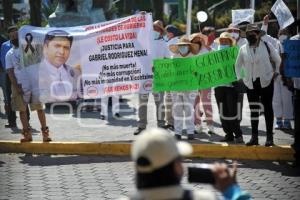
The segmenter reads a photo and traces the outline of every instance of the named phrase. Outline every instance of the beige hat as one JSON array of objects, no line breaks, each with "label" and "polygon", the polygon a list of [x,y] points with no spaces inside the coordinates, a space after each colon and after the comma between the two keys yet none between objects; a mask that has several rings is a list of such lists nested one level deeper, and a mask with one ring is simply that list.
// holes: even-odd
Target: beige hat
[{"label": "beige hat", "polygon": [[181,45],[189,45],[190,47],[190,49],[193,54],[197,54],[199,51],[199,45],[194,43],[191,43],[189,39],[185,36],[182,36],[177,43],[169,46],[170,51],[172,51],[172,52],[177,54],[179,53],[178,48]]},{"label": "beige hat", "polygon": [[192,153],[192,147],[189,143],[185,142],[177,142],[172,134],[163,129],[155,128],[151,129],[142,132],[142,134],[137,137],[136,141],[132,144],[131,155],[134,162],[135,162],[136,170],[141,173],[150,173],[154,171],[167,165],[179,157],[188,155]]},{"label": "beige hat", "polygon": [[236,25],[230,24],[227,29],[227,31],[230,30],[236,30],[241,31],[239,27],[238,29],[238,25]]},{"label": "beige hat", "polygon": [[266,34],[266,32],[260,29],[257,24],[248,24],[246,28],[246,31],[245,31],[247,35],[247,32],[253,31],[258,32],[260,36],[262,36]]},{"label": "beige hat", "polygon": [[[190,38],[191,43],[194,39],[199,38],[202,44],[202,45],[206,46],[208,42],[208,37],[205,35],[201,33],[195,33],[191,35]],[[204,41],[204,45],[203,43]]]},{"label": "beige hat", "polygon": [[216,39],[215,38],[215,43],[220,44],[220,39],[226,39],[224,38],[231,40],[232,41],[232,45],[233,47],[236,43],[236,40],[233,38],[232,38],[231,34],[227,32],[222,32],[224,33],[221,33],[220,37]]},{"label": "beige hat", "polygon": [[153,26],[155,26],[160,29],[163,33],[165,33],[165,29],[163,25],[163,22],[160,20],[155,20],[157,21],[153,22]]}]

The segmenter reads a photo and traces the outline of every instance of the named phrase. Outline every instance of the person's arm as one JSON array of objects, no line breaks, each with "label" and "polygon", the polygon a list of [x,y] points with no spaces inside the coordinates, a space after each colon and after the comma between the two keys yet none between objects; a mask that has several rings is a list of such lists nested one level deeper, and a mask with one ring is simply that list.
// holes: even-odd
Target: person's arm
[{"label": "person's arm", "polygon": [[15,76],[13,65],[12,61],[11,63],[11,58],[10,54],[6,54],[5,60],[6,64],[6,69],[7,73],[12,85],[13,85],[13,87],[17,89],[17,92],[21,94],[23,93],[21,85],[19,85]]},{"label": "person's arm", "polygon": [[268,28],[269,19],[269,15],[266,15],[263,20],[264,21],[262,25],[261,30],[265,31],[267,33],[260,38],[265,42],[268,42],[272,44],[273,46],[277,43],[277,39],[267,34]]},{"label": "person's arm", "polygon": [[275,64],[275,72],[279,74],[280,71],[279,71],[281,63],[281,59],[280,55],[278,51],[271,47],[270,46],[271,44],[268,43],[267,45],[269,45],[270,53],[270,56],[272,60]]},{"label": "person's arm", "polygon": [[243,191],[237,183],[236,179],[237,171],[237,163],[234,163],[232,168],[228,168],[226,164],[215,164],[213,171],[216,182],[215,184],[215,188],[219,190],[223,195],[226,200],[248,200],[252,199],[250,195],[247,192]]},{"label": "person's arm", "polygon": [[235,65],[235,72],[237,77],[237,81],[238,80],[242,79],[240,72],[241,72],[241,67],[244,66],[243,58],[242,49],[241,47],[239,50],[239,51]]}]

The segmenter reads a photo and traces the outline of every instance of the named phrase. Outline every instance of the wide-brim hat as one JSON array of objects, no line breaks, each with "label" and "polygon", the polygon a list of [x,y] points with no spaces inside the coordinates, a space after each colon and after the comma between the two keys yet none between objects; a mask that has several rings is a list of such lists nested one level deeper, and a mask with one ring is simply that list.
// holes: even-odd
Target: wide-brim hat
[{"label": "wide-brim hat", "polygon": [[260,36],[267,34],[266,33],[266,32],[260,29],[257,24],[248,24],[246,28],[246,34],[249,32],[253,31],[258,32]]},{"label": "wide-brim hat", "polygon": [[195,33],[191,35],[190,38],[191,43],[194,39],[199,38],[203,46],[204,44],[206,46],[208,43],[208,37],[205,35],[201,33]]},{"label": "wide-brim hat", "polygon": [[166,30],[165,29],[163,25],[163,22],[159,20],[155,20],[157,21],[153,22],[153,26],[155,26],[160,29],[164,34]]},{"label": "wide-brim hat", "polygon": [[236,30],[241,32],[240,27],[239,29],[238,25],[230,24],[229,25],[227,29],[227,31],[230,30]]},{"label": "wide-brim hat", "polygon": [[169,46],[170,51],[172,51],[174,53],[178,54],[179,52],[178,47],[181,45],[189,45],[190,47],[191,53],[196,54],[199,52],[199,45],[194,43],[191,43],[189,39],[185,36],[184,36],[182,37],[181,37],[177,43]]},{"label": "wide-brim hat", "polygon": [[142,132],[137,138],[134,142],[131,149],[131,156],[135,164],[135,167],[138,173],[150,173],[166,166],[180,157],[190,155],[192,152],[192,147],[189,143],[185,142],[177,142],[173,135],[163,129],[155,128],[153,129],[149,129]]},{"label": "wide-brim hat", "polygon": [[217,40],[216,38],[214,42],[218,44],[220,44],[220,39],[228,39],[232,41],[232,46],[236,45],[236,40],[233,38],[232,38],[231,34],[227,32],[223,32],[223,34],[222,32],[219,38],[218,36]]}]

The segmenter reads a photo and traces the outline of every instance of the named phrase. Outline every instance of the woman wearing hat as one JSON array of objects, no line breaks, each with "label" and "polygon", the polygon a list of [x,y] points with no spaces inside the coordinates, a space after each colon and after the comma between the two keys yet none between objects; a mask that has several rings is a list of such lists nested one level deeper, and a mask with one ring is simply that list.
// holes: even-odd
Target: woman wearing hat
[{"label": "woman wearing hat", "polygon": [[[205,113],[207,126],[208,130],[208,133],[212,134],[214,132],[212,111],[211,96],[211,88],[203,90],[199,90],[199,92],[197,96],[196,97],[194,106],[195,110],[195,129],[197,133],[201,133],[203,129],[203,127],[201,121],[202,112],[200,111],[200,107],[201,101]],[[208,45],[208,37],[205,35],[201,33],[196,33],[191,35],[191,42],[196,44],[199,45],[199,50],[197,54],[198,55],[204,54],[210,52],[210,48],[206,45]]]},{"label": "woman wearing hat", "polygon": [[[265,117],[267,136],[265,146],[273,146],[273,127],[274,115],[272,105],[273,93],[274,85],[273,78],[276,73],[279,73],[279,67],[281,60],[279,55],[274,48],[268,48],[272,45],[261,41],[261,37],[264,33],[264,31],[260,30],[257,25],[249,24],[246,30],[246,36],[248,44],[242,46],[240,49],[235,66],[236,74],[238,79],[241,79],[241,67],[243,66],[246,72],[246,76],[243,79],[244,84],[247,86],[247,95],[251,112],[251,119],[252,135],[251,140],[246,144],[249,146],[254,145],[258,145],[258,133],[259,113],[261,109],[263,109]],[[272,66],[271,61],[275,63],[275,70]]]},{"label": "woman wearing hat", "polygon": [[[173,110],[174,126],[175,132],[175,136],[179,141],[182,137],[183,125],[184,121],[186,126],[189,141],[190,140],[194,139],[194,133],[195,129],[194,122],[194,117],[193,108],[196,92],[192,91],[186,91],[182,92],[172,92]],[[175,57],[189,57],[194,55],[198,53],[199,49],[198,45],[190,42],[186,35],[180,38],[177,44],[171,45],[170,44],[169,48],[175,55]]]},{"label": "woman wearing hat", "polygon": [[[242,133],[238,116],[238,91],[234,88],[232,84],[225,84],[215,88],[215,96],[217,103],[219,111],[221,124],[224,132],[225,132],[225,137],[221,141],[227,142],[244,143]],[[220,37],[215,40],[215,43],[218,44],[218,50],[231,47],[236,45],[236,41],[232,38],[231,34],[227,32],[223,32]]]},{"label": "woman wearing hat", "polygon": [[[236,46],[239,48],[244,45],[247,44],[247,40],[241,36],[242,34],[242,32],[240,28],[236,25],[230,24],[227,29],[227,32],[230,33],[232,38],[236,40]],[[240,90],[238,92],[238,108],[239,122],[241,122],[242,118],[243,105],[244,93],[246,93],[244,84],[242,82],[238,84],[243,84],[238,86],[240,86]],[[243,33],[244,35],[244,32]]]}]

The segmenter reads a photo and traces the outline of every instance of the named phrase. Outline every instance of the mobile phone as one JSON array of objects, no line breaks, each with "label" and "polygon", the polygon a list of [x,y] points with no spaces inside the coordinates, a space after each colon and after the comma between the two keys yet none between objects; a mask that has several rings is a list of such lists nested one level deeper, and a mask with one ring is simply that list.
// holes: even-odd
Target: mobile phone
[{"label": "mobile phone", "polygon": [[210,165],[202,164],[194,166],[192,166],[188,167],[188,181],[191,183],[200,183],[211,184],[215,184],[215,179]]}]

